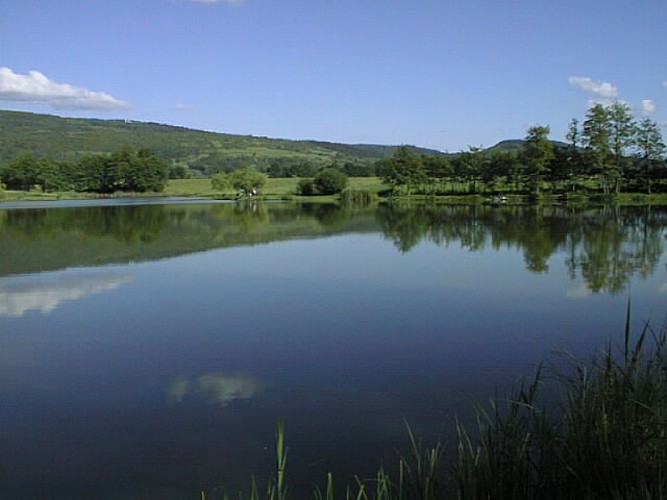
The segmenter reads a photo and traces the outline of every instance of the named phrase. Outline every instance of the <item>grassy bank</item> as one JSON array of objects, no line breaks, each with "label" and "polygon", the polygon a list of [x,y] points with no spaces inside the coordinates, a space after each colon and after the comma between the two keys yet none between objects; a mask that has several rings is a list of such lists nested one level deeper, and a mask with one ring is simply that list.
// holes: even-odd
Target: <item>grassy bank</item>
[{"label": "grassy bank", "polygon": [[[457,423],[458,441],[452,450],[440,444],[424,448],[408,429],[409,453],[398,460],[397,475],[390,477],[381,468],[373,478],[359,478],[351,485],[338,485],[331,474],[322,480],[322,487],[313,491],[313,498],[378,499],[578,499],[667,499],[667,328],[655,333],[648,325],[632,340],[627,322],[622,346],[609,345],[592,359],[584,361],[568,358],[567,369],[539,368],[533,379],[520,385],[506,398],[496,398],[487,406],[477,407],[477,427],[471,430]],[[238,494],[239,498],[290,499],[288,458],[283,429],[279,426],[276,439],[276,469],[273,481],[261,489],[253,480],[247,494]],[[224,495],[201,492],[201,499],[232,498]]]},{"label": "grassy bank", "polygon": [[[169,181],[164,194],[170,196],[183,196],[222,197],[233,199],[236,194],[235,190],[230,189],[222,193],[212,189],[210,179],[180,179]],[[265,199],[296,199],[313,200],[319,198],[335,199],[335,197],[302,197],[295,195],[300,178],[269,178],[261,191],[261,197]],[[377,193],[386,188],[379,178],[373,177],[349,178],[350,189],[361,190]]]},{"label": "grassy bank", "polygon": [[[502,203],[513,204],[527,204],[537,202],[541,204],[575,204],[660,205],[667,205],[667,193],[658,194],[624,193],[611,197],[595,193],[585,194],[545,195],[536,201],[522,195],[508,195]],[[209,177],[195,179],[177,179],[169,181],[164,191],[160,193],[120,193],[104,197],[191,197],[236,199],[236,191],[231,188],[223,192],[212,189]],[[296,196],[296,191],[299,178],[269,178],[262,190],[259,199],[266,200],[284,200],[318,202],[333,202],[338,200],[338,196]],[[401,194],[388,197],[393,201],[402,202],[433,202],[455,204],[471,204],[494,203],[495,198],[490,194],[423,194],[406,196]],[[8,191],[0,191],[0,201],[40,201],[71,199],[93,199],[101,196],[89,193],[67,192],[46,193],[38,191]],[[377,197],[381,193],[388,194],[388,187],[379,177],[351,177],[348,186],[354,191],[367,192]]]}]

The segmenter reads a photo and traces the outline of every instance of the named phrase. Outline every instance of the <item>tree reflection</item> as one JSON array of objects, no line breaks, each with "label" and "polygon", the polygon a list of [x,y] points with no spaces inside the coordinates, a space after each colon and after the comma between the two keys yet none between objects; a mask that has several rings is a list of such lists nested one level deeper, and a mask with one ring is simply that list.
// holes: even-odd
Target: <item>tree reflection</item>
[{"label": "tree reflection", "polygon": [[39,238],[64,232],[69,232],[83,234],[91,236],[102,236],[109,237],[126,242],[138,241],[147,242],[153,241],[164,229],[169,221],[162,206],[139,205],[133,206],[94,207],[71,209],[34,209],[5,211],[7,228],[20,233],[29,238]]},{"label": "tree reflection", "polygon": [[442,246],[457,244],[472,251],[481,251],[489,246],[496,250],[503,247],[519,249],[523,254],[527,270],[537,273],[549,272],[549,260],[558,250],[567,254],[566,263],[571,280],[581,276],[591,291],[617,293],[623,290],[635,272],[644,277],[651,275],[655,270],[663,251],[663,232],[667,224],[667,210],[649,207],[613,208],[606,207],[577,209],[562,207],[504,207],[431,205],[419,208],[395,206],[380,207],[377,212],[377,218],[384,235],[402,252],[408,252],[424,240]]},{"label": "tree reflection", "polygon": [[[440,246],[458,245],[473,252],[513,247],[521,251],[527,270],[536,273],[548,273],[552,265],[565,265],[571,280],[582,279],[590,291],[619,293],[634,274],[644,277],[653,274],[663,252],[667,210],[663,207],[599,207],[595,208],[437,205],[401,206],[381,206],[376,209],[355,209],[330,205],[263,204],[247,202],[242,204],[152,205],[14,210],[0,210],[0,276],[114,262],[150,260],[216,248],[258,244],[350,232],[376,232],[379,227],[385,237],[402,253],[409,252],[424,240]],[[556,253],[565,255],[564,262],[553,262]]]}]

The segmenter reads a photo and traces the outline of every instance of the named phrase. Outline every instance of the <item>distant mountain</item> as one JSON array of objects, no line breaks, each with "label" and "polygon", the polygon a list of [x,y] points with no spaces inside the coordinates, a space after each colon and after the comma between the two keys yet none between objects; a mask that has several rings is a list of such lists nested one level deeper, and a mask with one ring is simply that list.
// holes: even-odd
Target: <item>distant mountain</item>
[{"label": "distant mountain", "polygon": [[[343,144],[319,141],[298,141],[210,132],[169,125],[122,120],[111,120],[66,118],[50,115],[0,110],[0,165],[10,161],[22,154],[30,153],[40,157],[45,156],[62,160],[74,160],[92,153],[109,153],[126,147],[151,149],[162,159],[173,165],[182,165],[206,175],[220,169],[230,170],[248,164],[266,168],[272,165],[302,163],[320,166],[335,162],[367,162],[390,157],[399,146],[355,144]],[[414,147],[415,153],[431,155],[443,154],[439,151]]]}]

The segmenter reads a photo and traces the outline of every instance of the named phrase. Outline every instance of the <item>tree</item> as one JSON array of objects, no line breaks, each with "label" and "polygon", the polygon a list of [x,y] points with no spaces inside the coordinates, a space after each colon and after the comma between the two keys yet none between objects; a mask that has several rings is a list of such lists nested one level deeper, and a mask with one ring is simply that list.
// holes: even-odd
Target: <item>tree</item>
[{"label": "tree", "polygon": [[304,178],[300,179],[297,185],[296,192],[298,195],[305,196],[312,196],[316,194],[316,191],[312,179]]},{"label": "tree", "polygon": [[71,187],[67,178],[68,170],[66,162],[56,162],[55,160],[48,158],[42,158],[37,163],[37,168],[36,185],[40,186],[42,190],[46,192],[63,191],[67,190]]},{"label": "tree", "polygon": [[320,170],[313,180],[313,185],[317,193],[324,195],[330,195],[339,193],[348,185],[348,179],[346,175],[335,167],[331,167]]},{"label": "tree", "polygon": [[609,123],[609,140],[612,157],[611,168],[609,169],[611,178],[614,184],[614,189],[617,194],[620,190],[620,186],[623,173],[627,168],[627,161],[629,157],[629,150],[634,144],[636,135],[637,127],[628,104],[616,101],[607,108],[606,112]]},{"label": "tree", "polygon": [[111,165],[108,164],[107,158],[101,155],[88,155],[79,161],[74,182],[76,191],[103,193],[108,192],[113,192],[113,188],[116,182],[116,176],[111,173]]},{"label": "tree", "polygon": [[179,164],[172,164],[168,171],[168,175],[169,179],[186,179],[190,178],[190,173],[187,167],[183,165]]},{"label": "tree", "polygon": [[336,167],[327,167],[318,172],[314,179],[305,178],[300,180],[296,189],[296,193],[303,196],[330,195],[341,193],[348,185],[348,177]]},{"label": "tree", "polygon": [[657,166],[662,159],[667,148],[663,140],[660,129],[656,123],[646,116],[639,124],[637,128],[636,139],[636,145],[642,173],[643,172],[647,193],[651,193],[652,176]]},{"label": "tree", "polygon": [[378,166],[381,171],[380,174],[384,182],[395,187],[405,186],[409,196],[411,188],[424,182],[427,178],[422,159],[417,155],[407,146],[401,146],[396,151],[391,159],[383,162]]},{"label": "tree", "polygon": [[506,190],[509,185],[516,191],[520,180],[520,175],[522,171],[522,166],[519,160],[516,150],[507,150],[498,148],[494,148],[490,152],[486,168],[484,177],[491,177],[491,184],[502,181]]},{"label": "tree", "polygon": [[39,183],[39,163],[32,154],[26,154],[16,158],[16,159],[4,167],[0,173],[6,184],[8,189],[28,191],[34,186]]},{"label": "tree", "polygon": [[603,190],[605,194],[609,193],[609,187],[614,174],[610,170],[610,161],[611,155],[609,121],[607,112],[604,106],[598,103],[588,110],[582,129],[582,143],[584,146],[587,158],[595,174],[600,176],[602,182]]},{"label": "tree", "polygon": [[580,152],[581,132],[579,126],[579,122],[575,117],[570,122],[566,136],[566,140],[568,141],[566,162],[567,166],[567,177],[571,183],[571,188],[574,192],[576,186],[574,179],[577,173],[581,171],[581,156]]},{"label": "tree", "polygon": [[229,181],[232,186],[244,194],[251,195],[256,194],[263,187],[266,182],[267,176],[248,166],[246,166],[239,169],[235,170],[229,174]]},{"label": "tree", "polygon": [[211,179],[211,188],[217,191],[224,191],[231,186],[230,180],[228,174],[222,172],[219,173],[214,175]]},{"label": "tree", "polygon": [[448,157],[439,155],[427,155],[429,156],[422,155],[422,162],[427,176],[432,183],[438,183],[440,184],[439,188],[441,192],[444,191],[444,186],[445,180],[452,177],[453,173],[453,165]]},{"label": "tree", "polygon": [[163,190],[168,180],[168,166],[158,158],[154,152],[145,148],[141,148],[133,159],[133,165],[136,165],[135,174],[133,181],[129,183],[129,189],[133,191],[142,192],[150,191],[159,192]]},{"label": "tree", "polygon": [[481,176],[485,161],[484,153],[482,147],[473,146],[469,146],[468,151],[461,152],[454,161],[454,171],[456,176],[463,182],[472,182],[472,186],[471,193],[477,193],[477,181]]},{"label": "tree", "polygon": [[522,151],[522,157],[524,159],[530,192],[534,194],[539,194],[541,184],[544,180],[550,170],[550,163],[555,157],[553,145],[548,138],[550,131],[550,127],[537,125],[528,128]]}]

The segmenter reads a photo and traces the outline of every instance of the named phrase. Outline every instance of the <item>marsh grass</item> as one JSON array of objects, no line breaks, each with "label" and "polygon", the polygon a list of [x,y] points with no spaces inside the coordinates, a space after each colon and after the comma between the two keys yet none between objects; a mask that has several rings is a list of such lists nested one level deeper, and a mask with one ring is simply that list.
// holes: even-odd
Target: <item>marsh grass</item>
[{"label": "marsh grass", "polygon": [[[532,382],[521,384],[510,399],[492,401],[489,410],[478,408],[478,429],[473,437],[462,425],[458,426],[459,440],[456,458],[450,471],[452,498],[545,499],[555,498],[590,499],[667,499],[667,337],[665,328],[657,334],[647,323],[635,340],[630,335],[630,315],[628,310],[622,349],[615,349],[611,343],[588,363],[567,355],[567,368],[558,370],[552,380],[545,377],[543,367],[539,368]],[[541,393],[560,396],[556,406],[548,406],[538,398]],[[541,388],[549,383],[555,387]]]},{"label": "marsh grass", "polygon": [[[446,450],[441,443],[425,447],[406,424],[409,443],[409,454],[399,456],[397,477],[390,478],[381,467],[373,478],[357,478],[343,490],[336,490],[333,475],[328,473],[324,489],[316,488],[312,497],[319,500],[341,498],[348,500],[467,499],[638,499],[655,500],[667,498],[667,327],[655,332],[647,322],[634,338],[630,332],[629,304],[622,345],[617,347],[611,343],[589,360],[581,360],[565,353],[565,366],[548,368],[541,364],[531,379],[519,383],[506,398],[495,396],[488,405],[476,405],[477,423],[471,429],[456,421],[457,440],[454,449]],[[276,440],[277,458],[275,479],[268,487],[266,497],[258,496],[254,480],[248,498],[284,499],[289,497],[285,482],[286,451],[283,428],[280,423]]]}]

